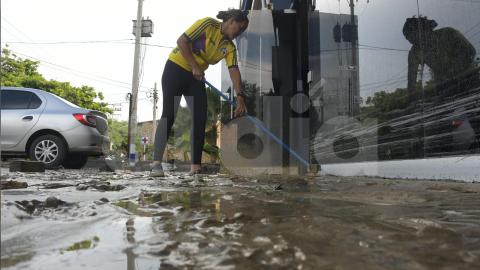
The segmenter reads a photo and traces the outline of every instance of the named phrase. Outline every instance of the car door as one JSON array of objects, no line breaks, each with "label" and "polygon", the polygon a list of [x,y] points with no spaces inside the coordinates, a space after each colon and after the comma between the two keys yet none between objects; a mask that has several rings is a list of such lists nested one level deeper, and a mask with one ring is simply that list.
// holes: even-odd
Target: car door
[{"label": "car door", "polygon": [[45,105],[45,101],[40,97],[34,93],[28,91],[18,90],[7,90],[1,89],[1,151],[21,151],[25,149],[15,149],[15,147],[35,125],[38,121]]}]

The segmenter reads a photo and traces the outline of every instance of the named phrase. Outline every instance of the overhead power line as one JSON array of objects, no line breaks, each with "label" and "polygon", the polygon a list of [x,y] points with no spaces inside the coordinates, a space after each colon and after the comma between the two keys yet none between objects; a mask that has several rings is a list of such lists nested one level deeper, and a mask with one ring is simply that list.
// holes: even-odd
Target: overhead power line
[{"label": "overhead power line", "polygon": [[[11,44],[15,44],[36,45],[53,45],[74,44],[91,44],[106,43],[125,44],[132,45],[130,44],[135,44],[133,39],[120,39],[116,40],[101,40],[79,41],[51,41],[39,42],[31,41],[33,42],[17,41],[5,41],[2,43]],[[147,43],[139,43],[142,45],[163,48],[172,49],[176,47],[166,45]],[[133,41],[131,42],[124,42],[126,41]]]},{"label": "overhead power line", "polygon": [[15,41],[6,41],[3,43],[14,44],[43,45],[67,44],[86,44],[93,43],[91,44],[98,43],[118,43],[125,44],[125,43],[121,41],[131,41],[134,39],[119,39],[115,40],[98,40],[78,41],[51,41],[39,42],[31,41],[33,42]]},{"label": "overhead power line", "polygon": [[458,2],[462,2],[474,4],[480,4],[480,1],[476,0],[451,0],[449,1]]},{"label": "overhead power line", "polygon": [[[21,53],[20,52],[11,50],[14,54],[20,55],[24,57],[29,58],[36,61],[56,67],[74,72],[76,72],[72,73],[67,72],[67,73],[80,77],[88,78],[88,79],[119,87],[127,89],[131,89],[131,84],[129,83],[113,79],[112,79],[102,76],[91,74],[81,71],[76,70],[65,66],[60,65],[34,57]],[[144,86],[140,86],[143,88],[148,90],[149,88]],[[83,75],[74,74],[76,73],[85,74]],[[141,91],[144,92],[149,92],[147,91]]]},{"label": "overhead power line", "polygon": [[164,48],[172,49],[176,47],[161,45],[157,44],[145,43],[139,43],[142,45],[157,47]]},{"label": "overhead power line", "polygon": [[476,29],[476,27],[480,26],[480,21],[478,22],[463,33],[465,35],[466,35],[472,31],[472,30]]},{"label": "overhead power line", "polygon": [[[28,42],[33,42],[33,39],[28,35],[18,28],[12,23],[9,22],[5,16],[1,16],[1,19],[6,23],[2,23],[2,28],[5,29],[4,25],[7,25],[22,36],[19,37],[18,35],[14,34],[7,30],[8,33],[13,34],[17,39],[21,41],[26,40],[30,41]],[[42,55],[47,55],[51,57],[52,57],[52,55],[49,50],[48,50],[41,46],[37,46],[36,48],[35,46],[35,50],[40,50]]]},{"label": "overhead power line", "polygon": [[364,45],[360,44],[357,46],[361,47],[370,48],[372,49],[385,50],[398,51],[407,52],[410,50],[408,49],[400,49],[396,48],[380,47],[368,45]]}]

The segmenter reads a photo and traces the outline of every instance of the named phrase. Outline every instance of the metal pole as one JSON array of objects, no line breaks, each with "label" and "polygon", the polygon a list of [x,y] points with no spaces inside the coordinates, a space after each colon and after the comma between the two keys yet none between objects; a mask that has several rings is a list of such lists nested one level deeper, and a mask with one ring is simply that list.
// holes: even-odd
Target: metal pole
[{"label": "metal pole", "polygon": [[144,144],[143,151],[143,161],[146,161],[146,144]]},{"label": "metal pole", "polygon": [[157,110],[156,112],[158,99],[157,83],[155,82],[154,86],[153,95],[153,108],[152,133],[151,139],[152,145],[154,144],[156,132],[157,124]]},{"label": "metal pole", "polygon": [[128,113],[129,120],[128,125],[128,131],[127,144],[128,142],[127,149],[127,162],[128,160],[128,156],[130,152],[130,136],[131,124],[130,120],[132,112],[131,108],[132,104],[132,94],[130,93],[127,94],[127,99],[129,104]]},{"label": "metal pole", "polygon": [[140,50],[140,44],[142,31],[142,12],[143,0],[138,0],[137,16],[135,32],[135,42],[134,63],[132,83],[132,91],[131,114],[129,120],[130,127],[129,132],[129,165],[133,167],[135,165],[137,157],[136,154],[135,143],[137,123],[137,101],[139,86],[139,72]]},{"label": "metal pole", "polygon": [[[351,97],[349,101],[350,103],[350,116],[354,116],[358,113],[356,107],[355,97],[357,97],[357,76],[356,76],[358,71],[357,60],[357,55],[356,51],[357,45],[357,38],[355,37],[356,38],[352,38],[351,44],[352,50],[352,65],[354,68],[354,70],[352,70],[352,74],[351,79],[352,77],[351,92],[350,97]],[[354,0],[350,0],[351,22],[352,27],[356,25],[355,19],[354,4]],[[353,27],[353,31],[357,31]]]}]

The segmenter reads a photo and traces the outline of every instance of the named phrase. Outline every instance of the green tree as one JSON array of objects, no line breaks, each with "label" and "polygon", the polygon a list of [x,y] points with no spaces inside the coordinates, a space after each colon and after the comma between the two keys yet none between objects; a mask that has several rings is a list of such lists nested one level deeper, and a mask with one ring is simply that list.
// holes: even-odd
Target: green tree
[{"label": "green tree", "polygon": [[[217,121],[219,120],[221,107],[219,96],[211,89],[207,86],[207,101],[208,105],[207,110],[206,132],[204,148],[203,151],[218,160],[219,155],[219,151],[216,145],[217,133]],[[189,108],[180,106],[177,112],[176,118],[172,129],[172,133],[169,139],[168,143],[170,147],[174,147],[176,151],[180,151],[183,155],[184,161],[187,161],[188,154],[190,151],[190,142],[191,120]]]},{"label": "green tree", "polygon": [[217,124],[221,117],[221,101],[219,95],[213,91],[209,86],[206,90],[207,95],[208,109],[206,127],[206,131],[205,142],[204,146],[203,151],[211,156],[215,159],[219,159],[219,150],[216,145],[218,130],[218,126]]},{"label": "green tree", "polygon": [[[117,157],[122,156],[126,159],[128,156],[128,121],[120,121],[109,119],[109,135],[111,143],[111,148],[112,152],[110,154],[116,155]],[[141,143],[141,134],[137,132],[136,136],[135,145],[137,154],[139,159],[143,157],[144,146]],[[153,153],[153,144],[146,145],[146,150],[147,158],[151,160]]]},{"label": "green tree", "polygon": [[109,120],[109,136],[111,141],[112,149],[115,153],[122,154],[126,155],[128,150],[128,124],[126,121],[122,121],[112,120],[113,119]]},{"label": "green tree", "polygon": [[184,161],[188,161],[188,154],[190,151],[190,138],[191,120],[189,108],[185,107],[179,106],[174,124],[172,128],[171,134],[168,142],[169,146],[174,148],[176,152],[181,152],[183,155]]},{"label": "green tree", "polygon": [[[243,89],[244,87],[244,92],[247,98],[246,101],[246,106],[248,114],[255,117],[259,116],[260,112],[257,112],[257,103],[260,99],[260,88],[254,83],[250,83],[246,81],[242,81]],[[220,119],[222,123],[227,124],[231,119],[231,104],[227,101],[222,101],[218,100],[219,104],[220,103],[218,111],[220,112]],[[226,91],[226,93],[229,97],[231,95],[232,89],[230,86]]]},{"label": "green tree", "polygon": [[68,82],[61,82],[54,80],[46,80],[38,71],[39,62],[21,58],[16,55],[7,47],[2,49],[0,60],[0,73],[1,77],[0,86],[6,86],[23,87],[40,89],[57,95],[81,107],[94,110],[110,113],[112,112],[107,103],[103,101],[104,97],[101,92],[97,92],[93,87],[88,86],[74,87]]}]

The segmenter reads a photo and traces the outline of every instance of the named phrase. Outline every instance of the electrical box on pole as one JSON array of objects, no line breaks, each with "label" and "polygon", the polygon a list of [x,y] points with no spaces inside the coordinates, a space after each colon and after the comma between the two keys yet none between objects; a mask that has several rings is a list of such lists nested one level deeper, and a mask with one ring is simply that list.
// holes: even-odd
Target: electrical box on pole
[{"label": "electrical box on pole", "polygon": [[[143,19],[142,17],[141,37],[151,37],[153,33],[153,21],[147,17],[147,19]],[[137,20],[132,20],[133,24],[133,28],[132,33],[134,35],[136,35],[136,30]]]}]

